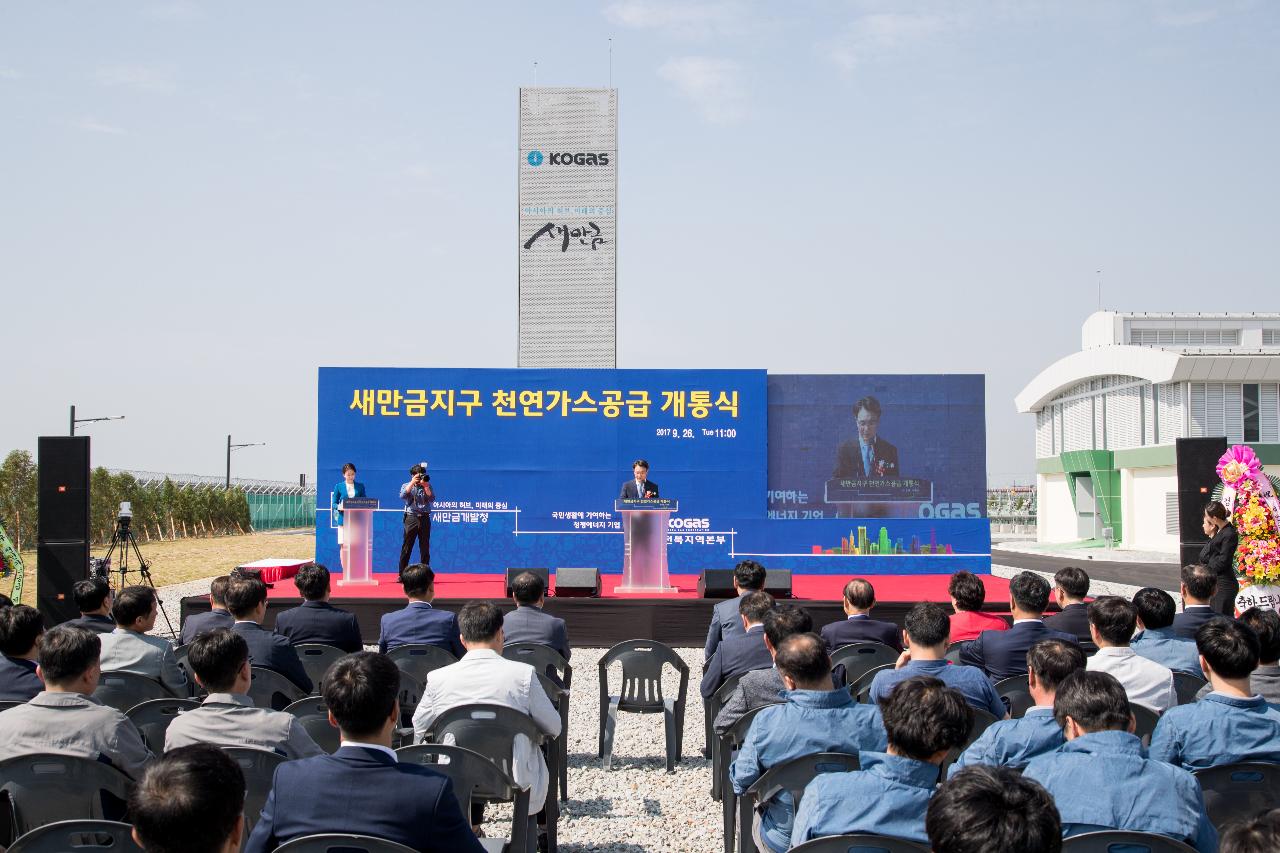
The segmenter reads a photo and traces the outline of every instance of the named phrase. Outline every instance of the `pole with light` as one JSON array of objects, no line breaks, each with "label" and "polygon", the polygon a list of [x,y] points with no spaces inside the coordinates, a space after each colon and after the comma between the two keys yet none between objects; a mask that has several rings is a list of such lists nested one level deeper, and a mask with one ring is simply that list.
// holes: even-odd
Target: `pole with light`
[{"label": "pole with light", "polygon": [[230,490],[231,454],[233,450],[247,447],[258,446],[265,446],[265,442],[233,444],[231,435],[227,435],[227,440],[225,489]]},{"label": "pole with light", "polygon": [[69,436],[75,436],[76,432],[76,425],[82,423],[89,423],[118,420],[122,420],[126,416],[113,416],[93,418],[76,418],[76,405],[70,405],[70,425]]}]

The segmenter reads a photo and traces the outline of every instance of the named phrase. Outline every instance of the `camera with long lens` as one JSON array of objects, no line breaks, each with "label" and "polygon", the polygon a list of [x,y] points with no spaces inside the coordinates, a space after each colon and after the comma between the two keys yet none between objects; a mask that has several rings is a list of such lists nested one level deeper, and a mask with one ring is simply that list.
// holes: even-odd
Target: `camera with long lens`
[{"label": "camera with long lens", "polygon": [[127,501],[122,501],[119,506],[117,521],[117,525],[122,529],[126,530],[130,529],[132,516],[131,502]]},{"label": "camera with long lens", "polygon": [[418,474],[421,474],[421,479],[423,483],[430,482],[430,477],[427,473],[427,464],[425,461],[411,467],[409,471],[411,477]]}]

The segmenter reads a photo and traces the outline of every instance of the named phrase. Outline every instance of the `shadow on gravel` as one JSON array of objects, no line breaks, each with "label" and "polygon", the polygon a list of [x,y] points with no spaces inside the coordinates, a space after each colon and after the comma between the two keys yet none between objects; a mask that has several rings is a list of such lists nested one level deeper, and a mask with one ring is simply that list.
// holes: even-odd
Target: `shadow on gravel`
[{"label": "shadow on gravel", "polygon": [[590,844],[558,843],[558,848],[561,853],[646,853],[647,848],[635,844],[625,843]]}]

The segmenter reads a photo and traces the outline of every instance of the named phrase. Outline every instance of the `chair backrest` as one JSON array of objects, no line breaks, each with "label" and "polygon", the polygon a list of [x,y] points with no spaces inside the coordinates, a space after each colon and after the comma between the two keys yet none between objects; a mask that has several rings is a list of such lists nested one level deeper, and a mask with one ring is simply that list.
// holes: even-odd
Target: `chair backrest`
[{"label": "chair backrest", "polygon": [[124,817],[127,799],[133,783],[124,773],[100,761],[70,756],[41,754],[20,756],[0,761],[0,791],[9,797],[13,813],[15,836],[41,826],[62,821],[81,819],[119,819]]},{"label": "chair backrest", "polygon": [[283,711],[296,717],[315,743],[332,755],[340,746],[341,739],[339,730],[329,723],[327,706],[321,696],[310,696],[288,705]]},{"label": "chair backrest", "polygon": [[1026,674],[1007,677],[1001,680],[994,685],[996,692],[1007,704],[1013,718],[1021,718],[1036,703],[1029,691],[1029,680]]},{"label": "chair backrest", "polygon": [[535,674],[539,682],[551,703],[558,708],[562,700],[567,694],[567,689],[558,685],[548,676],[543,672],[539,670],[535,670]]},{"label": "chair backrest", "polygon": [[491,800],[514,803],[511,840],[508,849],[515,851],[526,850],[530,799],[529,790],[518,787],[511,776],[484,755],[457,745],[422,744],[399,748],[396,752],[401,763],[422,765],[449,777],[463,814],[470,814],[470,803]]},{"label": "chair backrest", "polygon": [[1205,679],[1189,673],[1174,671],[1174,684],[1178,705],[1189,704],[1195,702],[1197,693],[1208,683]]},{"label": "chair backrest", "polygon": [[1204,769],[1195,772],[1204,796],[1207,812],[1212,823],[1219,827],[1234,820],[1251,817],[1280,803],[1280,765],[1251,762],[1243,762]]},{"label": "chair backrest", "polygon": [[409,644],[390,649],[386,655],[403,671],[410,674],[419,682],[425,685],[429,672],[457,662],[457,658],[449,651],[431,644]]},{"label": "chair backrest", "polygon": [[0,711],[6,710],[26,703],[23,702],[10,700],[0,701]]},{"label": "chair backrest", "polygon": [[1082,834],[1064,839],[1062,847],[1063,853],[1194,853],[1194,848],[1187,844],[1162,835],[1148,833],[1112,830]]},{"label": "chair backrest", "polygon": [[1131,702],[1130,709],[1134,716],[1136,724],[1135,733],[1141,739],[1144,746],[1150,746],[1151,737],[1159,720],[1159,714],[1146,706]]},{"label": "chair backrest", "polygon": [[285,757],[273,751],[251,747],[222,747],[224,751],[239,765],[245,777],[246,789],[244,808],[245,827],[243,835],[246,839],[260,816],[271,789],[276,768],[285,761]]},{"label": "chair backrest", "polygon": [[281,710],[308,695],[282,674],[264,667],[252,666],[251,671],[252,680],[248,692],[256,707],[274,710]]},{"label": "chair backrest", "polygon": [[159,756],[164,750],[165,738],[168,727],[178,715],[188,710],[200,707],[200,703],[193,699],[153,699],[140,703],[127,711],[126,715],[138,730],[150,750]]},{"label": "chair backrest", "polygon": [[[772,705],[764,705],[749,710],[721,735],[722,742],[726,743],[731,749],[737,749],[743,744],[752,723],[759,712]],[[779,702],[770,704],[783,704]]]},{"label": "chair backrest", "polygon": [[749,803],[761,803],[769,801],[782,791],[788,791],[793,799],[794,807],[798,811],[804,788],[820,773],[856,771],[860,769],[858,756],[834,751],[801,756],[770,768],[747,790],[745,800]]},{"label": "chair backrest", "polygon": [[849,692],[856,702],[864,704],[872,704],[870,693],[871,684],[877,674],[882,671],[894,668],[894,663],[889,663],[876,666],[862,673],[859,677],[848,684]]},{"label": "chair backrest", "polygon": [[813,839],[790,849],[798,853],[928,853],[929,847],[908,840],[869,834],[852,834],[850,835],[830,836]]},{"label": "chair backrest", "polygon": [[948,647],[944,657],[953,664],[961,664],[960,655],[964,647],[969,641],[952,642]]},{"label": "chair backrest", "polygon": [[840,647],[831,655],[832,668],[843,665],[845,669],[845,682],[851,684],[858,680],[864,673],[883,665],[896,663],[900,653],[887,645],[876,642],[867,641],[854,643]]},{"label": "chair backrest", "polygon": [[554,670],[566,689],[571,689],[573,667],[554,649],[548,646],[536,643],[520,642],[504,644],[502,655],[507,659],[526,663],[534,667],[537,672],[545,673],[548,666]]},{"label": "chair backrest", "polygon": [[23,835],[7,848],[8,853],[66,853],[70,851],[89,853],[104,851],[108,853],[143,853],[142,848],[132,839],[132,825],[125,823],[102,820],[68,820],[49,824],[31,831]]},{"label": "chair backrest", "polygon": [[346,834],[318,834],[294,839],[275,848],[275,853],[414,853],[414,849],[394,842],[369,836]]},{"label": "chair backrest", "polygon": [[400,687],[398,698],[401,714],[401,727],[412,727],[412,717],[420,701],[425,690],[424,684],[411,673],[407,671],[401,670],[400,675]]},{"label": "chair backrest", "polygon": [[100,702],[124,713],[133,707],[148,700],[166,698],[178,698],[158,681],[132,672],[109,672],[105,671],[100,674],[99,684],[92,696]]},{"label": "chair backrest", "polygon": [[723,707],[737,687],[742,678],[746,673],[744,672],[735,674],[727,678],[713,694],[710,698],[708,704],[712,712],[712,718]]},{"label": "chair backrest", "polygon": [[321,694],[323,680],[330,666],[346,654],[343,650],[331,645],[319,643],[304,643],[295,645],[294,649],[308,676],[314,685],[313,692],[317,695]]},{"label": "chair backrest", "polygon": [[452,736],[454,745],[476,752],[492,761],[508,775],[513,776],[512,757],[515,735],[522,734],[536,745],[544,741],[544,736],[530,717],[510,707],[488,704],[471,704],[452,708],[440,714],[433,722],[425,737],[431,743],[443,743],[446,736]]},{"label": "chair backrest", "polygon": [[967,737],[963,743],[949,751],[940,768],[940,779],[945,780],[950,767],[962,752],[970,746],[986,729],[997,721],[994,715],[982,709],[971,708],[973,715],[973,721]]},{"label": "chair backrest", "polygon": [[614,662],[622,663],[622,680],[618,706],[620,710],[660,712],[665,706],[661,683],[663,666],[670,665],[680,674],[679,701],[683,701],[688,689],[689,667],[672,648],[654,640],[635,639],[619,643],[606,652],[598,663],[601,698],[607,701],[608,689],[607,670]]}]

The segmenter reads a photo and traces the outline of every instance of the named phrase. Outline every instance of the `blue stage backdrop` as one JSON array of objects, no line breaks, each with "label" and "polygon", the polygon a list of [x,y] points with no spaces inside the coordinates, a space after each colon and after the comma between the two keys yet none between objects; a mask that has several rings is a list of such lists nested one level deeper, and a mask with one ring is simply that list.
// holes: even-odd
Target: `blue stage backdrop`
[{"label": "blue stage backdrop", "polygon": [[[669,531],[669,562],[673,574],[728,566],[753,555],[770,567],[817,573],[932,573],[958,570],[989,571],[990,531],[985,519],[957,517],[864,519],[834,517],[806,522],[770,518],[768,456],[773,378],[757,370],[557,370],[321,368],[319,376],[317,560],[339,571],[331,496],[344,462],[354,462],[369,497],[382,501],[375,518],[374,570],[394,573],[404,530],[399,492],[412,464],[426,461],[436,495],[431,544],[432,567],[441,572],[496,572],[508,566],[593,566],[612,574],[622,569],[621,520],[612,505],[636,458],[647,459],[662,495],[680,501]],[[983,444],[979,377],[979,423],[970,440]],[[845,478],[835,488],[858,488]]]}]

